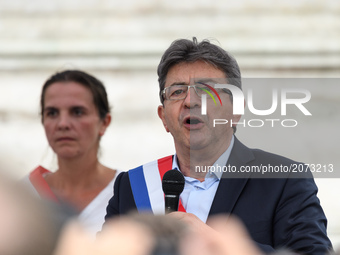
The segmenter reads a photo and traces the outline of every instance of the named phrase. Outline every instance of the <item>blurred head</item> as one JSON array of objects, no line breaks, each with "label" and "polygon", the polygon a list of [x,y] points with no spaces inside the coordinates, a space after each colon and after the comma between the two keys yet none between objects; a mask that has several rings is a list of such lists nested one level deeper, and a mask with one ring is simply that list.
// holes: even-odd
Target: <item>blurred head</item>
[{"label": "blurred head", "polygon": [[72,158],[80,156],[97,156],[100,139],[104,134],[111,121],[106,91],[102,83],[92,76],[83,72],[75,70],[71,70],[55,74],[44,84],[41,97],[41,105],[42,121],[49,144],[58,156],[58,158]]},{"label": "blurred head", "polygon": [[162,215],[140,214],[130,214],[128,215],[122,215],[119,217],[111,219],[105,223],[102,231],[98,234],[94,243],[91,243],[88,236],[86,236],[84,231],[75,224],[70,225],[66,228],[62,238],[54,255],[105,255],[109,254],[132,255],[181,255],[181,243],[185,243],[186,237],[189,233],[188,226],[184,223],[170,217]]},{"label": "blurred head", "polygon": [[42,255],[51,254],[55,247],[59,237],[59,233],[63,225],[68,219],[68,214],[56,205],[48,204],[42,200],[32,196],[26,189],[13,181],[0,174],[0,205],[2,209],[0,212],[0,255]]},{"label": "blurred head", "polygon": [[171,67],[182,62],[186,62],[190,63],[198,61],[202,61],[207,63],[220,70],[225,74],[225,78],[227,78],[229,83],[241,88],[241,76],[239,67],[235,59],[227,52],[218,46],[211,44],[209,40],[204,40],[201,42],[196,41],[198,40],[194,36],[192,42],[191,40],[183,39],[175,40],[165,52],[162,57],[157,70],[160,91],[159,94],[162,105],[164,101],[162,94],[166,81],[168,72]]},{"label": "blurred head", "polygon": [[148,229],[152,236],[154,241],[154,244],[151,250],[150,254],[155,255],[162,255],[160,254],[169,255],[177,255],[181,254],[181,244],[185,242],[187,236],[190,232],[189,226],[184,223],[179,221],[176,219],[162,215],[135,214],[136,215],[130,215],[129,220],[138,224]]}]

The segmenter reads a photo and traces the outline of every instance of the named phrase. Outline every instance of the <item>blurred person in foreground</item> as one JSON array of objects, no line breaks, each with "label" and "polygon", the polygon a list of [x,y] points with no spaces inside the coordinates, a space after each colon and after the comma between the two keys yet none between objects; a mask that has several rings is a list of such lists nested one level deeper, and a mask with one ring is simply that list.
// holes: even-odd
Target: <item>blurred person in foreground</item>
[{"label": "blurred person in foreground", "polygon": [[[136,214],[132,213],[118,218],[110,219],[106,224],[104,229],[97,236],[95,240],[91,239],[87,232],[75,221],[65,227],[62,232],[61,238],[53,255],[104,255],[108,254],[125,255],[265,255],[254,243],[241,222],[236,217],[225,215],[212,216],[209,220],[209,225],[203,224],[199,225],[181,221],[175,213],[168,214],[172,217],[162,215],[140,214]],[[273,255],[296,255],[298,254],[286,249],[281,249],[270,254]],[[335,255],[335,253],[329,253],[329,255]]]},{"label": "blurred person in foreground", "polygon": [[[225,216],[219,216],[211,218],[211,227],[206,226],[201,229],[195,229],[192,225],[184,223],[176,218],[159,215],[155,216],[148,214],[133,214],[122,217],[113,219],[108,222],[103,230],[94,241],[90,239],[78,224],[74,223],[66,227],[59,244],[54,255],[101,255],[108,254],[131,255],[239,255],[259,255],[263,254],[259,250],[253,243],[241,223],[236,219]],[[291,253],[284,253],[282,255],[288,255]]]},{"label": "blurred person in foreground", "polygon": [[83,71],[75,70],[68,70],[54,74],[43,85],[41,96],[41,119],[49,145],[57,155],[58,168],[54,173],[40,166],[33,171],[24,179],[28,186],[40,197],[49,199],[59,203],[66,203],[73,207],[79,214],[79,219],[93,235],[100,230],[104,221],[105,211],[108,201],[113,194],[113,185],[117,171],[109,168],[101,164],[98,159],[98,151],[100,141],[111,121],[109,105],[105,88],[101,81]]},{"label": "blurred person in foreground", "polygon": [[[200,229],[206,229],[205,223],[214,215],[224,213],[235,215],[242,221],[254,242],[264,251],[268,253],[283,248],[304,254],[325,254],[332,246],[326,232],[327,221],[317,196],[317,187],[310,172],[306,168],[306,174],[296,176],[289,173],[283,173],[277,178],[261,178],[250,172],[234,173],[218,171],[216,166],[230,166],[238,170],[243,166],[258,166],[262,165],[287,166],[294,164],[304,165],[281,156],[256,149],[250,149],[241,143],[235,136],[236,126],[241,116],[233,114],[233,96],[229,89],[215,88],[215,84],[229,84],[241,89],[241,76],[237,62],[228,52],[206,40],[199,42],[194,37],[193,40],[180,39],[173,42],[163,55],[158,68],[159,94],[162,105],[158,106],[158,114],[165,128],[173,137],[176,151],[174,155],[159,159],[118,175],[114,187],[114,195],[107,208],[106,220],[133,210],[141,212],[150,211],[156,214],[164,214],[164,195],[161,182],[163,174],[170,169],[177,169],[185,176],[184,190],[180,196],[179,212],[170,213],[175,217]],[[206,103],[206,115],[201,114],[203,94],[214,93],[221,99],[221,104],[215,104],[208,95]],[[213,125],[213,119],[226,119],[234,125]],[[197,166],[209,169],[209,171],[196,171]],[[215,172],[210,169],[215,166]]]},{"label": "blurred person in foreground", "polygon": [[55,249],[59,236],[61,230],[64,224],[73,216],[71,211],[66,208],[61,207],[55,204],[51,204],[34,196],[23,186],[0,173],[0,250],[0,255],[50,255]]}]

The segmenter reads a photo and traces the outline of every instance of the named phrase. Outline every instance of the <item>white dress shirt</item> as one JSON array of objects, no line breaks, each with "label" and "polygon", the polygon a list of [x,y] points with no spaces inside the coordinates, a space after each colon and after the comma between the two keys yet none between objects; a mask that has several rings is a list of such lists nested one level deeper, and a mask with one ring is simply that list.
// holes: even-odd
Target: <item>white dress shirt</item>
[{"label": "white dress shirt", "polygon": [[[195,215],[204,222],[206,222],[215,194],[219,184],[220,179],[222,175],[223,171],[217,171],[219,165],[221,167],[225,166],[229,158],[234,142],[234,137],[233,135],[230,144],[226,151],[221,155],[213,165],[207,172],[204,181],[202,182],[194,178],[185,176],[185,184],[184,189],[180,196],[181,201],[187,213],[191,213]],[[177,161],[177,156],[175,153],[174,157],[172,169],[176,169],[180,171]],[[202,168],[203,171],[206,170]]]}]

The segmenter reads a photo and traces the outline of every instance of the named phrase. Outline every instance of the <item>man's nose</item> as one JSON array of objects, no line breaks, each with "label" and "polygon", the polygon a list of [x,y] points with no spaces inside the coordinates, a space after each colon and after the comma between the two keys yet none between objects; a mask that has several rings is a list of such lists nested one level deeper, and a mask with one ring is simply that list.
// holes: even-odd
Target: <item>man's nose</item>
[{"label": "man's nose", "polygon": [[190,108],[192,108],[196,106],[200,106],[201,104],[201,99],[197,94],[195,88],[191,87],[187,89],[188,90],[186,98],[184,100],[185,105]]}]

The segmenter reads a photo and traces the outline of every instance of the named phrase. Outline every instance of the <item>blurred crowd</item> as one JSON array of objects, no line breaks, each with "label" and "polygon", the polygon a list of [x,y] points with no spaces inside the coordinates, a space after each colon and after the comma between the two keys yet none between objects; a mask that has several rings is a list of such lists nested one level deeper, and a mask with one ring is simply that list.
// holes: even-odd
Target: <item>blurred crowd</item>
[{"label": "blurred crowd", "polygon": [[[2,210],[0,212],[0,255],[104,255],[108,254],[123,255],[232,255],[258,255],[262,253],[254,244],[242,224],[236,219],[225,215],[217,216],[209,221],[208,225],[212,228],[195,228],[179,219],[176,213],[160,216],[133,213],[129,215],[114,219],[105,224],[103,230],[94,238],[79,221],[72,210],[65,205],[57,205],[31,195],[21,183],[16,182],[1,174],[0,183],[0,202]],[[277,254],[296,254],[285,250],[275,252]]]}]

